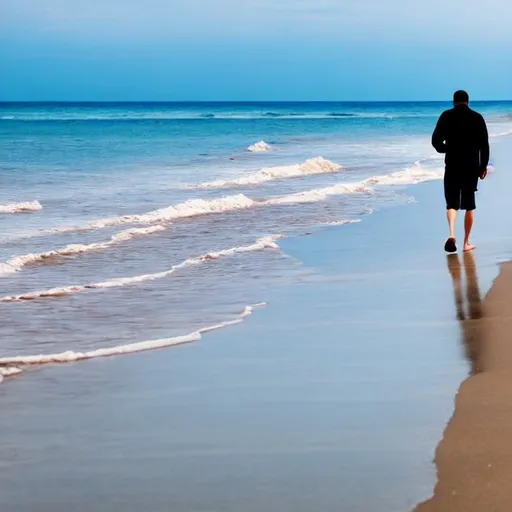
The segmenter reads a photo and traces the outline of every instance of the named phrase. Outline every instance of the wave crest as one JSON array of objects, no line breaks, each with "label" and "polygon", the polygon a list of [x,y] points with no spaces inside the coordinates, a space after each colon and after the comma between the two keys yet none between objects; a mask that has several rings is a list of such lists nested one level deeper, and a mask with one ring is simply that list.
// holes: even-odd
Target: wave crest
[{"label": "wave crest", "polygon": [[264,168],[257,172],[243,177],[231,180],[219,180],[203,183],[193,188],[205,189],[228,188],[234,187],[256,185],[270,181],[289,178],[296,178],[310,175],[331,173],[339,171],[343,166],[332,162],[322,157],[316,157],[307,160],[301,164],[293,165]]},{"label": "wave crest", "polygon": [[308,203],[312,203],[326,200],[330,196],[357,193],[367,193],[371,190],[363,183],[359,183],[355,183],[343,184],[339,184],[327,187],[310,190],[273,198],[265,201],[265,204],[270,205],[288,205]]},{"label": "wave crest", "polygon": [[118,243],[132,239],[137,236],[146,235],[165,230],[164,226],[159,225],[145,228],[135,228],[124,231],[113,236],[109,241],[100,243],[84,244],[71,244],[62,248],[42,253],[31,253],[14,257],[4,263],[0,263],[0,276],[15,273],[21,270],[27,265],[38,263],[52,258],[66,256],[71,256],[93,251],[105,249]]},{"label": "wave crest", "polygon": [[[369,178],[359,182],[347,183],[342,183],[326,187],[275,197],[265,200],[254,200],[242,194],[230,195],[213,199],[193,199],[171,206],[156,210],[143,214],[109,218],[97,220],[81,226],[61,227],[53,228],[44,232],[49,234],[105,228],[125,224],[141,224],[166,223],[179,219],[217,213],[221,213],[271,205],[286,205],[317,202],[325,200],[330,196],[357,193],[368,193],[372,191],[372,186],[409,185],[442,178],[443,170],[424,169],[420,162],[416,162],[413,166],[404,170]],[[280,177],[293,175],[299,176],[329,172],[334,172],[342,167],[320,157],[306,161],[302,166],[293,166],[264,169],[245,178],[244,184],[277,179],[276,175]],[[201,185],[210,187],[231,184],[235,182],[211,182]],[[244,178],[240,178],[236,183],[240,184]],[[3,270],[0,264],[0,275]]]},{"label": "wave crest", "polygon": [[92,289],[104,289],[120,287],[158,279],[164,278],[183,268],[203,263],[204,262],[241,253],[259,251],[267,249],[279,249],[279,245],[276,242],[284,237],[281,235],[270,235],[259,239],[252,244],[208,253],[195,257],[189,258],[181,263],[174,265],[168,270],[156,273],[129,277],[124,277],[116,278],[101,282],[82,285],[75,285],[55,288],[0,298],[0,302],[18,302],[35,300],[43,298],[52,298],[65,296],[86,291]]},{"label": "wave crest", "polygon": [[267,152],[272,150],[272,148],[269,144],[264,141],[260,141],[252,145],[247,148],[247,151],[252,152]]},{"label": "wave crest", "polygon": [[15,366],[0,366],[0,385],[4,380],[5,378],[17,375],[23,373],[23,370]]},{"label": "wave crest", "polygon": [[41,204],[37,201],[33,201],[29,202],[22,202],[3,205],[0,205],[0,213],[26,213],[38,211],[42,210]]},{"label": "wave crest", "polygon": [[371,177],[364,182],[369,185],[408,185],[420,183],[427,181],[442,179],[445,170],[440,169],[436,170],[428,169],[424,169],[419,161],[416,161],[412,166],[401,171],[397,171],[386,175]]},{"label": "wave crest", "polygon": [[102,348],[86,352],[65,351],[61,353],[8,357],[0,358],[0,365],[39,365],[55,363],[65,363],[110,356],[129,354],[145,351],[159,349],[200,340],[205,333],[241,323],[246,318],[252,314],[254,308],[266,306],[265,302],[248,306],[233,320],[226,321],[210,326],[205,327],[185,335],[160,339],[143,341],[130,344],[107,348]]}]

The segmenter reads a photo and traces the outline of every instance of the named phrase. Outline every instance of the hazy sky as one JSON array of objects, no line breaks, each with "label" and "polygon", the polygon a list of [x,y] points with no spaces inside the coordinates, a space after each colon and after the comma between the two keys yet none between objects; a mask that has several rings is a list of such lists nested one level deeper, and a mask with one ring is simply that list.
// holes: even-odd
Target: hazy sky
[{"label": "hazy sky", "polygon": [[475,99],[512,99],[512,33],[510,26],[512,7],[510,0],[408,0],[201,0],[0,0],[0,100],[360,100],[447,99],[455,88],[467,88]]}]

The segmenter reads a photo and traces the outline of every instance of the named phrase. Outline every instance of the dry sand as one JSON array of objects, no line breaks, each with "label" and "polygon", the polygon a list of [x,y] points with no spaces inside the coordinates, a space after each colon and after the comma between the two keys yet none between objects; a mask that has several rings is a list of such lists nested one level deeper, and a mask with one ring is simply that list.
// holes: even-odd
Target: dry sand
[{"label": "dry sand", "polygon": [[471,365],[471,375],[462,385],[456,397],[454,414],[437,449],[436,460],[438,480],[434,495],[430,500],[417,507],[417,512],[508,512],[512,511],[512,262],[503,266],[500,274],[486,298],[481,303],[474,259],[470,253],[459,259],[458,255],[448,257],[447,261],[454,285],[454,294],[466,353]]}]

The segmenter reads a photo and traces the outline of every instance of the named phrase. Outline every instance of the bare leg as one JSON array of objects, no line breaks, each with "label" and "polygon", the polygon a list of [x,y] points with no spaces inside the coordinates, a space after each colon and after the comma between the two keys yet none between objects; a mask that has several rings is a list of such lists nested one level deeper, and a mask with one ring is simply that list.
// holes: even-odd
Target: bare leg
[{"label": "bare leg", "polygon": [[457,211],[454,209],[447,209],[447,217],[449,225],[450,234],[449,238],[445,241],[445,251],[449,253],[453,253],[457,251],[455,236],[455,225],[457,217]]},{"label": "bare leg", "polygon": [[474,211],[466,211],[464,222],[465,231],[464,246],[464,251],[466,252],[474,250],[476,246],[470,244],[469,240],[474,221]]},{"label": "bare leg", "polygon": [[451,238],[455,239],[456,238],[455,233],[455,226],[457,218],[457,210],[453,209],[448,209],[447,212],[447,217],[449,225],[450,237]]}]

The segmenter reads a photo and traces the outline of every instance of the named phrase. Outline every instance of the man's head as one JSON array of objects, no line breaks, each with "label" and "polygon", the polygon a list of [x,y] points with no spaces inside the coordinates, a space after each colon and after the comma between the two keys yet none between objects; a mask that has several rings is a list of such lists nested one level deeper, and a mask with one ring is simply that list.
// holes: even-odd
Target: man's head
[{"label": "man's head", "polygon": [[467,92],[463,90],[459,90],[454,93],[453,101],[455,105],[466,104],[470,103],[469,102],[469,96]]}]

